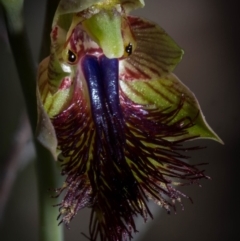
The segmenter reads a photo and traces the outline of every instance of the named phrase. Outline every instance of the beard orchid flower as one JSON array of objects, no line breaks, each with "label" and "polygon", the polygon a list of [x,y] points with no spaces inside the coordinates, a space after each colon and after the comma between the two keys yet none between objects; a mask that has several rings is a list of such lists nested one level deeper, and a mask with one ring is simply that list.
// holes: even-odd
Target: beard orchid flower
[{"label": "beard orchid flower", "polygon": [[206,177],[202,170],[184,161],[185,157],[184,151],[191,149],[181,146],[184,141],[200,138],[207,138],[222,142],[207,124],[195,96],[172,72],[181,59],[184,52],[168,35],[165,31],[155,24],[142,18],[129,16],[131,10],[144,6],[144,0],[60,0],[52,25],[50,55],[39,64],[37,93],[39,116],[37,132],[39,141],[49,149],[62,166],[62,175],[66,176],[63,186],[58,189],[58,194],[64,193],[63,199],[59,206],[60,220],[67,225],[80,209],[87,207],[91,208],[89,235],[90,240],[95,240],[100,236],[101,241],[121,241],[131,239],[133,233],[138,231],[133,218],[140,215],[146,220],[148,216],[152,216],[147,205],[148,200],[152,200],[169,211],[173,208],[175,202],[186,196],[177,190],[176,186],[188,183],[194,183]]}]

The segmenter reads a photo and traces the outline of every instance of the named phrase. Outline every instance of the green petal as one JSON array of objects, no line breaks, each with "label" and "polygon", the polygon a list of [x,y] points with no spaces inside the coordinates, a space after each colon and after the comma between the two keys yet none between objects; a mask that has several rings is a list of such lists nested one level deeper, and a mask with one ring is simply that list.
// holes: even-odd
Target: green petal
[{"label": "green petal", "polygon": [[58,153],[56,152],[57,146],[57,140],[54,128],[48,115],[46,112],[42,103],[38,87],[37,88],[37,93],[38,113],[38,121],[36,133],[36,136],[39,142],[46,148],[50,151],[53,156],[56,161],[57,159]]},{"label": "green petal", "polygon": [[133,54],[122,63],[123,67],[123,72],[128,69],[135,75],[141,75],[143,78],[148,79],[157,78],[166,74],[171,73],[176,66],[180,61],[182,59],[183,51],[165,31],[161,28],[155,24],[146,20],[136,17],[128,17],[129,22],[136,39],[137,45],[136,49]]},{"label": "green petal", "polygon": [[[194,122],[194,125],[188,128],[188,134],[182,136],[172,137],[167,140],[173,141],[196,137],[197,138],[207,138],[212,139],[221,143],[223,142],[217,135],[210,127],[207,123],[204,117],[198,102],[196,98],[192,92],[173,74],[169,74],[163,77],[149,81],[142,80],[130,81],[120,81],[121,88],[126,95],[130,99],[137,104],[148,106],[152,106],[161,110],[168,110],[169,112],[173,110],[182,103],[183,104],[176,116],[172,119],[172,123],[174,123],[185,118],[189,118]],[[186,123],[179,123],[183,125]],[[189,122],[189,119],[185,120]]]},{"label": "green petal", "polygon": [[36,95],[37,93],[38,113],[38,121],[36,133],[37,138],[41,144],[49,150],[52,154],[56,160],[58,155],[57,149],[57,145],[58,141],[57,140],[55,131],[50,118],[51,118],[59,113],[68,105],[72,95],[72,88],[68,88],[60,90],[53,94],[51,93],[49,84],[48,83],[48,74],[49,56],[40,63],[38,70],[37,83],[37,90]]}]

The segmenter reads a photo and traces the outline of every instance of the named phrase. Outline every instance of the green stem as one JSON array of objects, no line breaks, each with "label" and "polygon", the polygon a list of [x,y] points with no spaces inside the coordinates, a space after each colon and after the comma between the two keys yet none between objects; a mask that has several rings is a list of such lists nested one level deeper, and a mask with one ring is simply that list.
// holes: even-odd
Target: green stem
[{"label": "green stem", "polygon": [[58,226],[58,223],[56,219],[59,214],[58,208],[52,206],[59,203],[59,200],[50,196],[49,188],[53,188],[61,186],[60,180],[57,180],[56,176],[59,176],[59,172],[57,171],[56,164],[53,160],[52,156],[42,145],[38,144],[37,147],[38,159],[36,164],[37,170],[38,187],[39,191],[40,225],[40,232],[39,241],[63,241],[63,233],[62,226]]},{"label": "green stem", "polygon": [[16,1],[11,1],[7,2],[7,0],[0,0],[0,3],[2,3],[4,15],[6,22],[8,34],[9,41],[16,66],[25,101],[30,122],[33,133],[34,133],[36,127],[37,121],[37,112],[36,91],[36,85],[35,81],[36,77],[36,70],[29,45],[25,27],[22,15],[22,4],[15,4]]},{"label": "green stem", "polygon": [[[3,11],[5,16],[7,27],[9,40],[17,69],[27,109],[28,115],[32,130],[33,135],[34,137],[35,130],[37,123],[37,113],[36,90],[36,70],[30,49],[22,14],[23,0],[0,0],[0,3],[3,7]],[[57,204],[59,200],[51,198],[49,188],[54,188],[59,186],[59,179],[56,174],[56,165],[50,153],[34,139],[35,148],[37,156],[36,166],[39,200],[40,226],[39,241],[63,241],[63,236],[62,227],[58,225],[57,220],[58,212],[58,208],[53,208],[53,204]]]}]

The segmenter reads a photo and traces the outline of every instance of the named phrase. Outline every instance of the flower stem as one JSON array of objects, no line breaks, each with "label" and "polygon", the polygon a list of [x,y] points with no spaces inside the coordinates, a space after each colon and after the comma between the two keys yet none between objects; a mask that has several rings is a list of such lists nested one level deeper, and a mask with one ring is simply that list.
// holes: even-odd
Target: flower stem
[{"label": "flower stem", "polygon": [[40,224],[40,232],[39,241],[63,241],[63,233],[62,226],[58,226],[57,220],[56,219],[59,213],[57,208],[52,206],[58,203],[58,201],[55,197],[54,199],[50,197],[49,187],[54,188],[60,185],[59,181],[56,177],[57,171],[56,164],[52,159],[51,155],[44,147],[37,143],[37,151],[38,155],[37,166],[37,174],[39,194]]},{"label": "flower stem", "polygon": [[[26,105],[28,115],[33,135],[34,136],[34,134],[37,122],[37,113],[36,90],[36,68],[33,60],[22,14],[23,0],[0,0],[0,4],[2,5],[7,27],[9,40],[19,77]],[[50,197],[49,188],[53,188],[59,186],[59,181],[56,174],[56,164],[48,150],[41,146],[34,137],[35,148],[37,156],[36,167],[39,200],[40,226],[39,241],[63,241],[63,236],[62,227],[57,225],[57,221],[58,209],[51,207],[59,201]]]}]

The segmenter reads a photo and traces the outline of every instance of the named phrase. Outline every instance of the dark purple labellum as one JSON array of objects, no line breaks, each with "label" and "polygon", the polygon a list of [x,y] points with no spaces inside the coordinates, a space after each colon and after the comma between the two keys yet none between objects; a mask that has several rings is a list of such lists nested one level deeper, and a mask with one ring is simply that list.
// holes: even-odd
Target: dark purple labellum
[{"label": "dark purple labellum", "polygon": [[122,121],[123,117],[122,116],[122,112],[120,107],[119,92],[119,63],[118,59],[109,59],[103,55],[103,56],[100,57],[100,67],[101,69],[104,86],[104,93],[109,106],[110,111],[113,116],[118,119],[121,120],[122,125],[123,125]]},{"label": "dark purple labellum", "polygon": [[107,122],[106,118],[107,112],[106,107],[104,104],[104,97],[103,86],[98,58],[94,56],[88,55],[86,55],[83,60],[82,62],[83,72],[85,76],[88,85],[89,93],[91,101],[91,105],[93,118],[96,126],[97,127],[98,135],[101,136],[101,131],[103,130],[106,137],[109,139],[109,131],[107,127]]},{"label": "dark purple labellum", "polygon": [[104,86],[104,91],[107,103],[108,103],[109,110],[113,119],[115,119],[113,121],[117,126],[118,130],[114,130],[116,131],[123,130],[117,135],[120,135],[122,140],[122,144],[125,144],[124,129],[123,117],[121,108],[120,104],[119,91],[119,63],[118,59],[109,59],[105,56],[104,55],[100,57],[100,65]]},{"label": "dark purple labellum", "polygon": [[[166,108],[162,109],[154,105],[140,105],[130,100],[119,86],[119,59],[109,59],[103,55],[99,57],[89,54],[82,57],[80,65],[86,82],[87,93],[82,94],[81,89],[76,88],[74,95],[68,108],[53,118],[53,122],[58,140],[58,144],[61,149],[63,158],[68,158],[68,162],[62,163],[63,173],[67,175],[66,184],[60,191],[67,189],[67,193],[62,203],[60,210],[64,222],[68,224],[78,210],[87,206],[92,208],[89,231],[91,240],[96,241],[98,236],[103,241],[122,241],[132,237],[132,232],[137,232],[134,217],[140,214],[146,221],[148,215],[152,216],[146,204],[149,197],[169,210],[175,205],[165,200],[167,196],[174,200],[178,200],[184,195],[173,188],[171,178],[185,180],[189,182],[196,182],[201,178],[206,177],[201,170],[182,161],[186,156],[178,152],[186,149],[182,148],[178,140],[169,142],[168,137],[185,136],[189,127],[194,126],[194,119],[187,116],[176,121],[172,121],[184,105],[185,98],[180,99],[175,109]],[[152,92],[156,94],[158,90],[152,88]],[[190,139],[186,137],[180,141]],[[85,100],[84,95],[90,98]]]},{"label": "dark purple labellum", "polygon": [[82,61],[83,71],[88,85],[91,102],[91,106],[93,118],[95,123],[99,139],[100,140],[104,137],[108,146],[109,152],[112,158],[117,161],[119,159],[125,159],[123,149],[125,142],[123,120],[122,113],[120,105],[119,96],[119,86],[118,59],[109,59],[105,56],[101,56],[99,60],[96,56],[86,55]]},{"label": "dark purple labellum", "polygon": [[[133,192],[128,192],[134,185],[134,178],[126,162],[124,152],[125,146],[125,142],[123,121],[119,98],[118,65],[118,59],[109,59],[102,55],[99,60],[96,56],[86,55],[82,61],[83,72],[88,86],[92,113],[97,135],[96,141],[95,160],[102,160],[100,166],[102,164],[101,171],[104,165],[107,171],[108,168],[110,178],[108,181],[114,186],[112,186],[120,195],[124,188],[128,194]],[[121,169],[121,172],[117,171]]]}]

